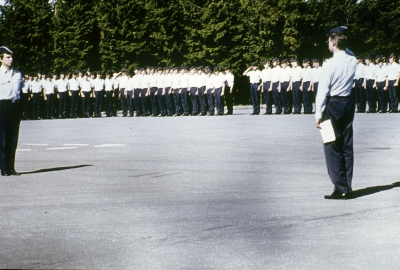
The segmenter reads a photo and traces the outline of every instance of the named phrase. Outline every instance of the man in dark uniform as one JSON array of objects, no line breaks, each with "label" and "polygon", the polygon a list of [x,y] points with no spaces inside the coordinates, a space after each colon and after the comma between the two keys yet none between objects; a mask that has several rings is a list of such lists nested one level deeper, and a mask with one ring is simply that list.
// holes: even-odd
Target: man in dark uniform
[{"label": "man in dark uniform", "polygon": [[353,147],[353,130],[352,125],[355,111],[353,102],[351,97],[351,93],[357,62],[356,58],[345,53],[347,38],[347,27],[339,27],[329,31],[328,45],[330,52],[333,53],[333,57],[324,63],[317,96],[316,105],[316,127],[320,129],[322,121],[330,120],[332,124],[336,139],[332,142],[324,143],[324,149],[328,173],[334,186],[333,194],[324,196],[325,199],[345,199],[349,198],[352,191],[352,182],[354,158]]},{"label": "man in dark uniform", "polygon": [[22,75],[18,70],[14,70],[12,67],[13,57],[12,59],[13,52],[8,48],[3,45],[0,49],[0,60],[1,64],[0,71],[0,82],[1,86],[0,91],[0,168],[2,176],[21,175],[15,171],[15,155],[18,142],[19,130],[21,115],[19,102],[20,102],[21,91],[24,84]]}]

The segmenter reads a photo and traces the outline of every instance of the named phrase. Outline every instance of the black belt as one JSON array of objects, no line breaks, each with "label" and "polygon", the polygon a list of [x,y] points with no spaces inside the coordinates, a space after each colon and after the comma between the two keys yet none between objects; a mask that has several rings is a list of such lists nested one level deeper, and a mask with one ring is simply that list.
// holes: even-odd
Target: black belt
[{"label": "black belt", "polygon": [[331,100],[342,101],[346,101],[351,99],[351,96],[327,96],[327,100]]},{"label": "black belt", "polygon": [[19,100],[0,100],[0,102],[5,103],[19,103]]}]

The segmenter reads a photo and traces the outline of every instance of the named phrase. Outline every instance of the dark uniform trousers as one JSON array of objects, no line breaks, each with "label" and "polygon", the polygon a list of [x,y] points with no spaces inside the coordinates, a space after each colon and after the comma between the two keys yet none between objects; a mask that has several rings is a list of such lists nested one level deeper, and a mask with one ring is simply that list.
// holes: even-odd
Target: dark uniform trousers
[{"label": "dark uniform trousers", "polygon": [[32,103],[33,115],[33,119],[37,119],[41,114],[41,93],[33,93],[32,96]]},{"label": "dark uniform trousers", "polygon": [[199,108],[197,100],[197,96],[199,95],[196,95],[197,91],[197,87],[191,87],[190,90],[190,95],[192,106],[192,114],[195,115],[199,114]]},{"label": "dark uniform trousers", "polygon": [[25,119],[29,119],[29,111],[28,113],[29,105],[29,98],[30,94],[28,93],[21,93],[21,99],[22,105],[23,115]]},{"label": "dark uniform trousers", "polygon": [[[301,83],[300,81],[294,81],[296,82],[292,82],[292,93],[293,97],[294,113],[301,113],[301,103],[302,105],[301,99],[302,91],[299,90]],[[286,114],[286,110],[285,108],[285,112]]]},{"label": "dark uniform trousers", "polygon": [[315,104],[317,94],[318,92],[318,87],[319,83],[317,82],[315,82],[313,86],[314,98],[314,100],[313,100]]},{"label": "dark uniform trousers", "polygon": [[363,78],[359,78],[354,81],[355,83],[355,100],[356,104],[357,112],[364,113],[366,109],[366,97],[365,90],[362,86],[364,80]]},{"label": "dark uniform trousers", "polygon": [[275,107],[275,112],[276,114],[280,114],[282,113],[281,98],[281,94],[279,90],[278,92],[279,82],[275,82],[273,83],[272,84],[272,91]]},{"label": "dark uniform trousers", "polygon": [[102,90],[100,91],[95,91],[95,117],[101,117],[102,102],[103,98],[103,92]]},{"label": "dark uniform trousers", "polygon": [[3,172],[6,171],[15,170],[15,155],[17,147],[18,141],[20,123],[21,115],[20,109],[20,105],[19,101],[14,103],[10,100],[0,100],[0,168]]},{"label": "dark uniform trousers", "polygon": [[271,114],[272,113],[272,109],[273,99],[272,91],[268,91],[269,87],[270,89],[271,82],[269,81],[265,82],[263,82],[263,90],[264,88],[263,94],[263,98],[266,105],[266,112],[267,114]]},{"label": "dark uniform trousers", "polygon": [[289,82],[282,82],[281,85],[281,96],[283,111],[284,114],[290,114],[292,110],[290,109],[292,109],[289,103],[288,93],[287,91],[289,84]]},{"label": "dark uniform trousers", "polygon": [[142,88],[140,94],[141,92],[141,101],[142,111],[144,116],[149,116],[149,113],[147,109],[147,99],[146,95],[148,90],[147,88]]},{"label": "dark uniform trousers", "polygon": [[89,92],[83,91],[82,94],[83,94],[82,103],[82,112],[84,117],[91,117],[91,92]]},{"label": "dark uniform trousers", "polygon": [[214,97],[212,89],[207,89],[207,97],[208,101],[209,111],[208,110],[209,115],[214,115],[215,107]]},{"label": "dark uniform trousers", "polygon": [[259,93],[257,89],[258,89],[258,84],[256,83],[251,83],[250,86],[250,95],[252,103],[253,109],[253,113],[258,114],[260,113],[260,106]]},{"label": "dark uniform trousers", "polygon": [[384,90],[384,88],[386,84],[385,80],[384,82],[377,82],[378,93],[378,97],[379,111],[383,112],[387,112],[387,102],[388,100],[387,95],[387,91]]},{"label": "dark uniform trousers", "polygon": [[334,186],[334,190],[343,193],[348,193],[352,191],[353,163],[354,163],[353,142],[353,129],[352,125],[354,117],[354,104],[350,96],[345,97],[333,97],[327,98],[327,103],[323,117],[323,121],[330,119],[335,132],[336,138],[334,142],[324,144],[324,149],[328,172],[329,175]]},{"label": "dark uniform trousers", "polygon": [[200,114],[202,115],[206,115],[207,111],[206,99],[206,95],[204,94],[205,90],[205,86],[203,86],[198,88],[198,96],[199,100]]},{"label": "dark uniform trousers", "polygon": [[374,80],[367,80],[366,83],[366,91],[368,103],[368,110],[371,112],[376,112],[377,105],[376,104],[376,91],[373,87],[374,83]]},{"label": "dark uniform trousers", "polygon": [[70,116],[73,117],[77,117],[78,113],[78,106],[79,94],[79,90],[71,90],[71,105]]},{"label": "dark uniform trousers", "polygon": [[158,89],[157,87],[151,87],[150,92],[150,98],[152,110],[152,115],[156,116],[156,115],[160,114],[158,112],[158,101],[157,97]]},{"label": "dark uniform trousers", "polygon": [[114,89],[113,91],[114,91],[113,109],[113,116],[117,116],[118,106],[118,97],[119,97],[118,93],[118,89]]},{"label": "dark uniform trousers", "polygon": [[165,92],[164,96],[166,107],[166,112],[168,116],[172,116],[174,113],[174,108],[172,98],[170,93],[171,87],[165,87]]},{"label": "dark uniform trousers", "polygon": [[189,111],[188,96],[188,88],[182,88],[181,91],[181,97],[183,113],[185,115],[189,115]]},{"label": "dark uniform trousers", "polygon": [[46,114],[47,118],[54,118],[54,101],[55,99],[54,94],[46,94]]},{"label": "dark uniform trousers", "polygon": [[133,99],[135,106],[136,116],[141,116],[142,114],[141,106],[141,102],[140,97],[141,89],[137,88],[135,88],[134,91],[134,99]]},{"label": "dark uniform trousers", "polygon": [[394,112],[398,112],[398,97],[397,93],[396,88],[394,85],[396,81],[397,80],[389,80],[388,83],[389,83],[388,87],[388,91],[390,103],[389,106],[390,110]]},{"label": "dark uniform trousers", "polygon": [[127,116],[127,111],[128,107],[127,102],[127,98],[125,96],[125,88],[121,88],[120,91],[120,96],[122,111],[123,116]]},{"label": "dark uniform trousers", "polygon": [[66,118],[67,112],[67,102],[68,92],[60,92],[58,93],[59,97],[59,118]]},{"label": "dark uniform trousers", "polygon": [[303,104],[304,108],[303,109],[305,114],[311,114],[312,112],[312,102],[310,99],[310,94],[309,90],[310,86],[310,81],[305,81],[307,82],[303,82],[303,87],[302,91],[303,95]]},{"label": "dark uniform trousers", "polygon": [[167,114],[166,111],[166,103],[164,98],[165,94],[163,96],[163,88],[158,88],[157,92],[157,96],[158,100],[159,108],[161,116],[165,116]]},{"label": "dark uniform trousers", "polygon": [[106,106],[105,110],[107,118],[108,117],[112,117],[114,114],[114,108],[113,103],[114,105],[114,99],[112,95],[113,95],[114,90],[110,90],[112,91],[106,91]]},{"label": "dark uniform trousers", "polygon": [[133,116],[133,90],[126,90],[126,98],[128,110],[128,116]]},{"label": "dark uniform trousers", "polygon": [[227,114],[233,114],[233,91],[231,94],[230,89],[231,87],[226,86],[224,92],[224,98],[227,109]]},{"label": "dark uniform trousers", "polygon": [[224,110],[223,109],[223,97],[221,96],[222,92],[222,87],[218,88],[215,88],[214,93],[216,109],[217,114],[219,115],[223,115]]},{"label": "dark uniform trousers", "polygon": [[181,100],[181,96],[179,92],[180,89],[178,88],[176,89],[174,89],[174,94],[173,92],[174,98],[175,110],[175,114],[177,115],[181,115],[182,113]]}]

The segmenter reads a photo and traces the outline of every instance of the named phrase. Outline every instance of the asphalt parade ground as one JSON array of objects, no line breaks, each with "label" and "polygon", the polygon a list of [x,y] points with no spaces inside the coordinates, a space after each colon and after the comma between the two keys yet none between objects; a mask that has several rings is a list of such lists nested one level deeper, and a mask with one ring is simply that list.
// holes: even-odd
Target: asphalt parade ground
[{"label": "asphalt parade ground", "polygon": [[250,109],[236,109],[233,116],[187,117],[107,118],[23,121],[21,126],[16,169],[23,174],[19,176],[0,177],[0,268],[173,269],[400,269],[400,114],[356,114],[354,125],[355,160],[353,186],[355,198],[344,201],[325,200],[323,196],[331,193],[333,187],[327,174],[320,135],[314,124],[314,115],[250,116]]}]

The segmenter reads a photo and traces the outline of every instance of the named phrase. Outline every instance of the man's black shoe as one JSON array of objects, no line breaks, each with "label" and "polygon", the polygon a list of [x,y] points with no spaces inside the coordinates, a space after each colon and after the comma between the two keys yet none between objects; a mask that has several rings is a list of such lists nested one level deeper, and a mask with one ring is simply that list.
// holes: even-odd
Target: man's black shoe
[{"label": "man's black shoe", "polygon": [[350,198],[350,193],[342,193],[335,191],[330,195],[325,195],[324,197],[325,199],[342,200],[346,200]]},{"label": "man's black shoe", "polygon": [[10,176],[10,174],[6,171],[1,171],[1,176]]},{"label": "man's black shoe", "polygon": [[11,170],[9,173],[9,175],[18,176],[22,175],[14,170]]}]

